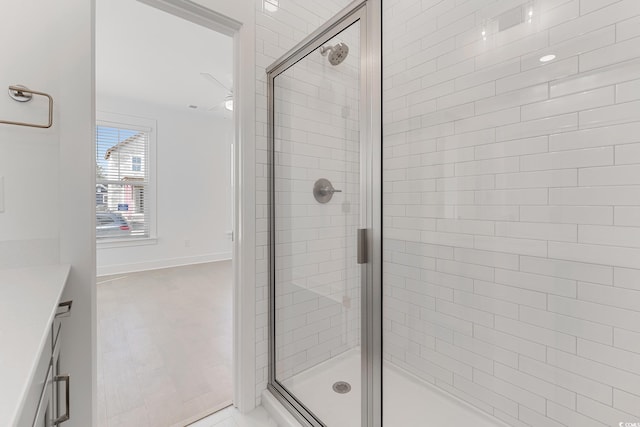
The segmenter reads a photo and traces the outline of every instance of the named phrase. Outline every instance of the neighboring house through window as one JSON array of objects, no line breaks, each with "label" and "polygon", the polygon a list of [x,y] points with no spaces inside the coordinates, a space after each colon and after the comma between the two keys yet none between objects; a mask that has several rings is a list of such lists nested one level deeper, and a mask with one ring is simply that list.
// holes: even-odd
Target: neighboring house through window
[{"label": "neighboring house through window", "polygon": [[150,145],[153,128],[139,125],[134,118],[119,122],[98,120],[96,131],[96,236],[99,241],[112,240],[118,241],[154,237],[153,217],[155,219],[154,204],[147,198],[155,192],[149,191],[152,184],[151,149]]}]

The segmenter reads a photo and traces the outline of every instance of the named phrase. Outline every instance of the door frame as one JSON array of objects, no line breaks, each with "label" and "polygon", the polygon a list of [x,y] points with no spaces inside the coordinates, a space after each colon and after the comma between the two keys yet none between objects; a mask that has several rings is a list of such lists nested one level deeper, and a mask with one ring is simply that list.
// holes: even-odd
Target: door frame
[{"label": "door frame", "polygon": [[234,82],[234,149],[233,240],[232,246],[233,280],[233,403],[243,414],[252,410],[256,407],[256,274],[255,263],[256,237],[255,132],[256,87],[255,70],[255,15],[250,1],[240,2],[217,2],[214,10],[189,0],[137,0],[150,6],[233,38],[234,66],[233,76]]},{"label": "door frame", "polygon": [[361,46],[362,50],[361,75],[361,155],[362,180],[361,187],[362,195],[370,200],[362,206],[361,226],[367,229],[367,245],[368,261],[362,265],[361,308],[362,427],[378,427],[382,425],[382,177],[382,121],[381,24],[381,0],[355,0],[349,5],[267,68],[268,127],[269,199],[269,367],[268,389],[303,426],[318,427],[326,426],[301,402],[276,381],[275,357],[276,353],[275,334],[275,178],[273,170],[275,166],[274,133],[275,116],[274,79],[324,43],[358,21],[361,23]]}]

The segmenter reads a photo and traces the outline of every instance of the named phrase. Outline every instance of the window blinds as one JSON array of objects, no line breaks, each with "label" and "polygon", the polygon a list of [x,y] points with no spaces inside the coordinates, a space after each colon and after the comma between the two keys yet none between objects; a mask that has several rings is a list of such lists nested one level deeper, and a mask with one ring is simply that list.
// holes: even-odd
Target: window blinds
[{"label": "window blinds", "polygon": [[126,239],[150,237],[150,219],[149,205],[146,200],[149,186],[149,133],[144,131],[101,125],[97,125],[96,131],[96,239]]}]

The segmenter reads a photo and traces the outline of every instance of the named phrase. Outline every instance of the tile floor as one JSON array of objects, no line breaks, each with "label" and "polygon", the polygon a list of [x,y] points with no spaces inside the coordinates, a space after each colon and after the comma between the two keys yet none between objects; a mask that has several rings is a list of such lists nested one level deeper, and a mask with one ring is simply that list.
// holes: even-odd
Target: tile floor
[{"label": "tile floor", "polygon": [[230,261],[219,262],[98,278],[97,298],[98,306],[98,400],[99,427],[165,427],[182,426],[229,405],[232,399],[231,368],[232,340],[232,270]]},{"label": "tile floor", "polygon": [[278,426],[276,422],[270,418],[264,408],[259,407],[247,414],[242,414],[236,409],[232,407],[229,407],[191,425],[188,427],[276,427]]}]

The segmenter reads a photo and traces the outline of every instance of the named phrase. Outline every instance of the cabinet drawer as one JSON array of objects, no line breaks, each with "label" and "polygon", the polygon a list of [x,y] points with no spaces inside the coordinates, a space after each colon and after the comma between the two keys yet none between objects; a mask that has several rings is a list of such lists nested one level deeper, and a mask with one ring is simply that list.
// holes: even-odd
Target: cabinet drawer
[{"label": "cabinet drawer", "polygon": [[52,342],[52,329],[49,329],[49,336],[46,341],[41,355],[37,363],[33,380],[28,389],[25,395],[25,400],[17,426],[18,427],[32,427],[41,397],[47,385],[47,377],[52,358],[52,347],[46,344]]}]

